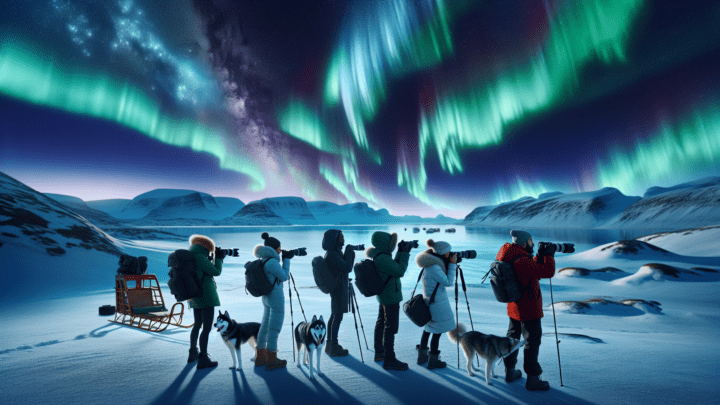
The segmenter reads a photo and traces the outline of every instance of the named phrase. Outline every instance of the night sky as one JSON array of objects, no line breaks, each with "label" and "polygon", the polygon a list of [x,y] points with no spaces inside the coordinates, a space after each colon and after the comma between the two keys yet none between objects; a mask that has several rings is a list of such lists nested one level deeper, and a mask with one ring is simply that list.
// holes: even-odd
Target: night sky
[{"label": "night sky", "polygon": [[288,195],[343,204],[362,201],[395,214],[464,216],[474,208],[550,191],[579,192],[613,186],[628,195],[641,195],[650,186],[666,186],[720,174],[720,1],[567,0],[499,1],[445,0],[305,1],[41,0],[9,2],[0,15],[0,170],[40,191],[73,195],[85,200],[129,198],[156,188],[181,188],[249,200]]}]

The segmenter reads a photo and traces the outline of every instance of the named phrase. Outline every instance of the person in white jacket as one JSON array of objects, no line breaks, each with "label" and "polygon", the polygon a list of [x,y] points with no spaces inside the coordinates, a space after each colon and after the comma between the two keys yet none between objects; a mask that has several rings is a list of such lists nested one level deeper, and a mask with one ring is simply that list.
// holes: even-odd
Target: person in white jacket
[{"label": "person in white jacket", "polygon": [[[285,367],[288,361],[277,358],[277,341],[283,325],[285,309],[284,305],[283,282],[289,280],[290,266],[290,260],[293,256],[292,252],[282,250],[279,240],[269,236],[266,231],[261,236],[264,241],[264,245],[257,245],[254,249],[254,256],[259,259],[268,259],[263,266],[269,281],[273,284],[273,290],[269,294],[262,296],[264,311],[258,336],[255,366],[264,366],[268,370]],[[280,255],[282,251],[282,267],[280,263]]]},{"label": "person in white jacket", "polygon": [[[449,243],[440,241],[436,242],[429,238],[426,245],[431,248],[416,255],[416,264],[423,269],[423,296],[430,309],[432,319],[424,328],[420,345],[415,346],[418,353],[417,365],[427,363],[427,369],[446,368],[446,363],[439,360],[439,341],[442,334],[455,329],[455,318],[447,295],[446,288],[451,286],[455,283],[456,272],[457,254],[449,255],[452,248]],[[433,335],[428,355],[428,342],[431,333]],[[430,303],[431,296],[436,288],[435,299]]]}]

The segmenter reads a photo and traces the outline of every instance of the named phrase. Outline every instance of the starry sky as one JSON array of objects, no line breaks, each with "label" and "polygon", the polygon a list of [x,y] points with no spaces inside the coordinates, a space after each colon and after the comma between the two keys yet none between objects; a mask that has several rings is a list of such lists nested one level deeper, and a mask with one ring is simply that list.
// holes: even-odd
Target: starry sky
[{"label": "starry sky", "polygon": [[0,170],[40,191],[73,195],[86,200],[129,198],[156,188],[185,188],[248,201],[286,195],[338,203],[367,202],[372,208],[387,208],[393,214],[466,216],[473,208],[552,191],[581,192],[614,186],[626,195],[642,195],[650,186],[668,186],[720,173],[720,1],[583,0],[482,1],[470,0],[275,1],[271,0],[54,0],[18,1],[4,5],[0,18]]}]

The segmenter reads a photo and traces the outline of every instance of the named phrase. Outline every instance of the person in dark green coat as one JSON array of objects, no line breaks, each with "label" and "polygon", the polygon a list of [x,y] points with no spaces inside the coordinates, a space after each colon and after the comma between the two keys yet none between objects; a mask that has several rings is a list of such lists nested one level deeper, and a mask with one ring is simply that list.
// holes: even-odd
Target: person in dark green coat
[{"label": "person in dark green coat", "polygon": [[[374,331],[375,361],[383,361],[383,369],[408,370],[408,365],[396,359],[394,348],[394,335],[398,332],[399,318],[399,304],[403,299],[402,295],[400,278],[404,276],[407,269],[410,253],[412,246],[411,242],[403,242],[397,243],[397,234],[378,231],[372,235],[371,242],[373,246],[366,250],[366,256],[374,261],[375,265],[383,280],[388,280],[383,291],[377,297],[379,304],[379,312]],[[398,249],[393,260],[391,254],[397,245]]]},{"label": "person in dark green coat", "polygon": [[[215,307],[220,305],[217,289],[213,277],[221,275],[222,269],[222,261],[225,255],[215,250],[215,242],[207,236],[199,235],[192,235],[189,241],[191,245],[189,249],[195,259],[198,278],[203,281],[201,296],[188,299],[189,307],[193,309],[194,323],[190,336],[191,347],[188,362],[198,361],[197,369],[218,366],[217,362],[210,360],[207,350],[209,335],[212,328]],[[198,333],[200,340],[200,349],[199,354],[197,349]],[[209,259],[212,252],[213,260]],[[199,332],[202,325],[202,333]]]}]

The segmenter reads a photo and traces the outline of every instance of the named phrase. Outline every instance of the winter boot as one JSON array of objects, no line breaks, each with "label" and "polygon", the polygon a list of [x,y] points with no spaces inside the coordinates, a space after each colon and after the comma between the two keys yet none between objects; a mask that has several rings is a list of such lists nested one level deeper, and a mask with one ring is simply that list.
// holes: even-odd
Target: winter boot
[{"label": "winter boot", "polygon": [[506,375],[505,380],[509,383],[514,381],[518,379],[522,376],[522,372],[521,371],[514,368],[510,369],[506,369],[506,372],[505,370]]},{"label": "winter boot", "polygon": [[328,352],[329,356],[334,357],[342,357],[350,355],[348,350],[343,348],[337,341],[333,341],[335,342],[328,342],[328,346],[330,346],[330,351]]},{"label": "winter boot", "polygon": [[327,340],[325,346],[325,353],[329,356],[332,348],[333,342],[329,340]]},{"label": "winter boot", "polygon": [[446,362],[440,361],[439,357],[440,353],[440,351],[435,352],[437,353],[430,352],[429,355],[429,359],[427,367],[429,369],[444,368],[447,366]]},{"label": "winter boot", "polygon": [[256,353],[255,366],[262,366],[266,365],[267,361],[267,351],[266,349],[256,348]]},{"label": "winter boot", "polygon": [[375,351],[374,360],[376,362],[383,361],[385,358],[385,351],[377,351],[377,350]]},{"label": "winter boot", "polygon": [[219,362],[215,361],[211,361],[208,354],[206,353],[200,353],[199,356],[198,360],[197,369],[212,368],[217,366]]},{"label": "winter boot", "polygon": [[265,366],[266,370],[270,370],[280,368],[286,367],[288,361],[281,359],[277,359],[277,350],[267,350],[267,362]]},{"label": "winter boot", "polygon": [[383,369],[390,370],[397,370],[401,371],[408,370],[408,364],[400,361],[395,358],[394,352],[392,355],[388,354],[384,359],[383,365]]},{"label": "winter boot", "polygon": [[422,365],[428,361],[428,349],[420,349],[420,345],[416,345],[416,349],[418,353],[418,357],[417,362],[418,365]]},{"label": "winter boot", "polygon": [[526,389],[531,391],[540,390],[546,391],[550,389],[548,382],[540,380],[539,376],[532,376],[528,375],[526,382]]},{"label": "winter boot", "polygon": [[199,353],[197,347],[192,347],[194,348],[189,349],[189,352],[188,363],[192,363],[198,360]]}]

